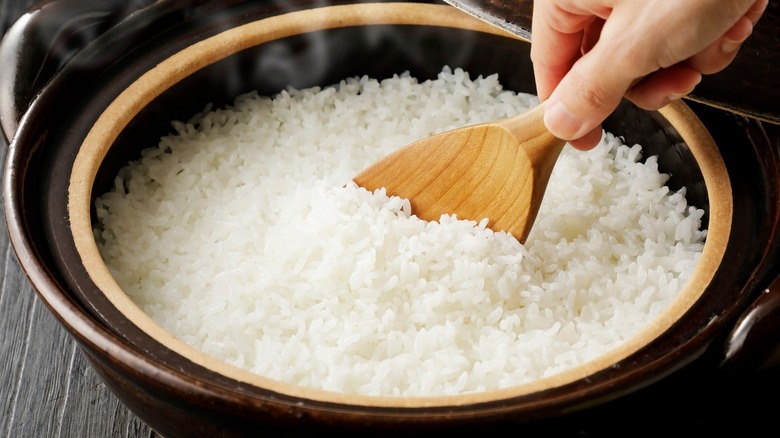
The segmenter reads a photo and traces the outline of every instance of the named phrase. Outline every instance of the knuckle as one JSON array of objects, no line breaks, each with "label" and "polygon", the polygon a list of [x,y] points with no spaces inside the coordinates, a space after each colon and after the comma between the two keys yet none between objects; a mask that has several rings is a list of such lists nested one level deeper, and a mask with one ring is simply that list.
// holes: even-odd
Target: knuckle
[{"label": "knuckle", "polygon": [[[579,80],[578,83],[580,84],[579,91],[582,100],[592,107],[601,108],[612,105],[615,100],[615,84],[611,84],[607,81],[601,80],[596,81],[592,80],[587,81]],[[621,95],[623,93],[616,93]]]}]

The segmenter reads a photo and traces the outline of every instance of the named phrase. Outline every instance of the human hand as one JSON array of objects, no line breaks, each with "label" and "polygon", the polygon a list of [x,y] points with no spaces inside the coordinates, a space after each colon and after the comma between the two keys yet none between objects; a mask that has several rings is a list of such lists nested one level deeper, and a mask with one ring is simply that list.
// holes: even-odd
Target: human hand
[{"label": "human hand", "polygon": [[691,92],[705,74],[717,73],[729,65],[767,7],[768,0],[539,0],[534,2],[531,53],[539,98],[547,103],[545,123],[550,131],[579,149],[586,150],[595,146],[601,138],[601,124],[625,97],[644,109],[655,110]]}]

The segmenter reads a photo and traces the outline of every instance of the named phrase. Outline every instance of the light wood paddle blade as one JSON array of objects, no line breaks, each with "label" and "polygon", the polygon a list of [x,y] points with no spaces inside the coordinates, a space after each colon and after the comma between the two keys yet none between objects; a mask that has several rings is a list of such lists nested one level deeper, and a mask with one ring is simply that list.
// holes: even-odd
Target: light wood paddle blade
[{"label": "light wood paddle blade", "polygon": [[460,128],[439,134],[405,146],[374,163],[352,179],[360,186],[372,191],[385,187],[387,194],[409,199],[412,207],[412,213],[425,220],[438,221],[443,214],[456,215],[458,219],[480,221],[487,217],[489,228],[510,233],[521,242],[525,241],[538,212],[552,170],[565,142],[553,136],[543,125],[543,108],[540,106],[524,114],[494,122]]}]

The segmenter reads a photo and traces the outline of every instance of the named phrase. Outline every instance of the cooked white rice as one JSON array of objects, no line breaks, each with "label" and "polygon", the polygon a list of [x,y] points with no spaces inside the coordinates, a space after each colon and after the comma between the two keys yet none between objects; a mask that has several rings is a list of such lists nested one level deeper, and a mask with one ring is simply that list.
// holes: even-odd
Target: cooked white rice
[{"label": "cooked white rice", "polygon": [[102,255],[119,284],[149,316],[180,339],[214,357],[263,376],[298,385],[348,393],[402,396],[448,395],[504,388],[558,373],[606,353],[644,327],[665,308],[691,274],[701,252],[706,232],[700,229],[703,210],[688,206],[683,191],[671,194],[653,156],[640,163],[641,146],[626,146],[607,132],[597,148],[584,154],[567,146],[557,164],[538,218],[525,247],[504,232],[496,233],[479,224],[444,216],[437,224],[414,217],[407,201],[358,188],[350,180],[362,168],[398,147],[443,130],[517,114],[538,103],[536,97],[503,90],[496,75],[471,79],[466,71],[444,68],[436,80],[421,82],[406,74],[387,79],[349,78],[332,87],[285,91],[271,98],[251,93],[239,97],[231,108],[204,111],[187,123],[174,122],[175,134],[166,137],[119,173],[114,190],[97,199],[98,227],[94,230]]}]

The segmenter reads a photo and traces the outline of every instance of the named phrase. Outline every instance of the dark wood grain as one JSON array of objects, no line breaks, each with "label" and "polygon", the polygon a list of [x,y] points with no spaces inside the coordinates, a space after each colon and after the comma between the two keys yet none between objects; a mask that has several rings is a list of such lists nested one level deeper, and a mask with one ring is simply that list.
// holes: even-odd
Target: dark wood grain
[{"label": "dark wood grain", "polygon": [[156,435],[119,402],[90,367],[80,350],[32,290],[10,250],[7,239],[2,238],[4,266],[0,302],[0,385],[3,395],[0,399],[0,437],[147,437]]},{"label": "dark wood grain", "polygon": [[4,394],[0,401],[0,437],[148,437],[156,435],[132,413],[120,403],[90,367],[80,350],[32,290],[10,249],[4,233],[2,241],[4,267],[0,300],[0,384]]},{"label": "dark wood grain", "polygon": [[4,394],[0,401],[0,436],[9,437],[146,437],[155,435],[118,401],[89,366],[80,350],[33,292],[10,249],[4,234],[2,241],[4,267],[0,300],[0,384]]}]

